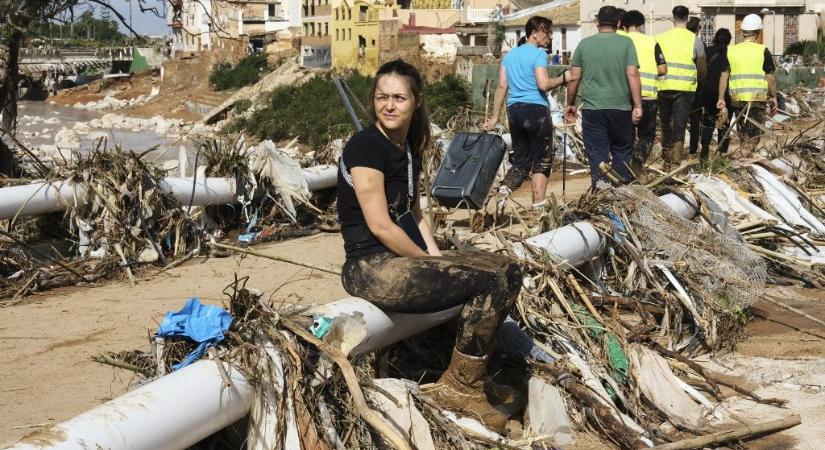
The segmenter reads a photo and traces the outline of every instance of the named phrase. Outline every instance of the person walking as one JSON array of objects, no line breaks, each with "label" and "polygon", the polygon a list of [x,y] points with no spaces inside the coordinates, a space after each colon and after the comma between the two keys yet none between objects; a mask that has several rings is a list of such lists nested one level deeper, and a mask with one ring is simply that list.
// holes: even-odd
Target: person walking
[{"label": "person walking", "polygon": [[717,98],[717,108],[721,110],[726,108],[724,93],[725,88],[729,88],[731,100],[730,112],[737,116],[737,122],[745,144],[755,144],[761,134],[760,126],[765,120],[765,113],[768,107],[773,115],[778,109],[776,80],[774,76],[775,66],[771,53],[765,46],[756,42],[762,29],[762,19],[757,14],[749,14],[743,20],[741,26],[744,41],[729,48],[727,54],[728,67],[721,73]]},{"label": "person walking", "polygon": [[668,64],[668,74],[660,80],[658,98],[660,119],[662,126],[662,157],[668,165],[679,164],[683,158],[684,140],[686,128],[698,83],[706,74],[706,62],[703,44],[697,36],[686,28],[689,17],[689,11],[685,6],[679,5],[672,9],[674,28],[658,35],[656,39],[661,47]]},{"label": "person walking", "polygon": [[643,33],[646,18],[639,10],[631,10],[623,15],[621,23],[627,36],[633,42],[639,62],[639,69],[641,84],[642,108],[642,117],[636,128],[631,168],[636,176],[642,171],[654,142],[656,134],[658,116],[657,87],[657,78],[667,74],[667,63],[661,48],[654,38]]},{"label": "person walking", "polygon": [[[699,157],[703,160],[708,159],[710,144],[714,131],[718,131],[718,140],[717,153],[723,154],[727,152],[729,141],[728,132],[729,116],[725,114],[720,115],[720,110],[717,105],[721,74],[729,67],[727,57],[728,46],[733,38],[728,28],[720,28],[716,33],[710,46],[706,50],[707,63],[708,67],[704,86],[699,95],[698,104],[703,111],[702,118],[702,131],[700,139],[700,146]],[[731,101],[727,86],[724,86],[724,95],[725,109],[730,110]]]},{"label": "person walking", "polygon": [[552,20],[539,16],[532,16],[525,25],[526,43],[510,50],[502,60],[499,70],[498,85],[495,95],[492,116],[483,124],[486,130],[492,129],[499,121],[499,113],[506,97],[508,118],[513,147],[512,166],[506,174],[499,189],[499,193],[506,196],[518,188],[527,177],[531,177],[532,199],[534,208],[544,207],[548,178],[552,167],[553,153],[553,129],[548,100],[545,93],[565,83],[567,73],[551,78],[548,71],[548,56],[545,50],[552,40]]},{"label": "person walking", "polygon": [[423,153],[430,143],[430,125],[423,93],[423,81],[417,69],[402,60],[395,60],[381,65],[372,83],[370,115],[373,125],[353,135],[344,148],[340,162],[338,181],[338,208],[346,259],[341,272],[342,286],[351,295],[362,298],[386,311],[416,314],[432,313],[461,305],[458,330],[448,368],[435,383],[423,386],[421,390],[443,408],[474,418],[497,432],[504,431],[507,415],[492,407],[491,400],[507,395],[507,389],[491,381],[486,370],[488,358],[494,348],[496,337],[521,288],[522,278],[518,264],[504,255],[484,252],[442,254],[420,209],[418,189]]},{"label": "person walking", "polygon": [[604,180],[600,170],[600,163],[610,161],[613,169],[627,182],[631,179],[630,169],[633,135],[633,125],[640,121],[643,113],[638,59],[632,40],[616,34],[616,28],[619,21],[619,12],[614,6],[604,6],[597,13],[598,33],[581,41],[573,55],[570,79],[568,83],[565,116],[566,123],[575,123],[577,116],[576,98],[581,85],[582,128],[585,147],[590,167],[592,188],[596,188],[598,180]]},{"label": "person walking", "polygon": [[[699,100],[705,88],[703,79],[697,80],[697,86],[689,117],[689,158],[695,158],[699,144],[702,127],[701,125],[703,112],[701,105],[699,104]],[[706,54],[708,52],[705,44],[700,35],[701,27],[701,18],[692,15],[687,22],[686,28],[697,36],[701,42]]]}]

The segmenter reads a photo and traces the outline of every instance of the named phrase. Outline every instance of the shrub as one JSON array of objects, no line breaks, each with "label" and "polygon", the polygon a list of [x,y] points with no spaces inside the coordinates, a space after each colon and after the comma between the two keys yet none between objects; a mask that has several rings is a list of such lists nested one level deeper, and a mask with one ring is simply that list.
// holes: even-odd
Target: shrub
[{"label": "shrub", "polygon": [[425,94],[431,114],[431,121],[442,127],[447,126],[447,121],[459,113],[460,110],[471,106],[472,100],[469,85],[456,75],[450,74],[435,82],[426,85],[424,90]]},{"label": "shrub", "polygon": [[236,89],[253,84],[260,80],[263,73],[267,70],[268,66],[266,54],[262,53],[256,53],[248,56],[239,61],[235,67],[226,62],[216,64],[213,69],[210,75],[209,80],[210,85],[216,90]]},{"label": "shrub", "polygon": [[798,55],[806,57],[812,57],[817,56],[820,58],[825,58],[825,38],[821,38],[818,40],[804,40],[796,42],[787,46],[784,54],[793,55]]},{"label": "shrub", "polygon": [[233,107],[233,112],[237,114],[241,114],[248,110],[252,105],[252,101],[248,99],[241,99],[236,102]]},{"label": "shrub", "polygon": [[[335,87],[330,75],[315,77],[300,85],[281,86],[266,95],[253,113],[246,117],[238,117],[225,131],[243,131],[259,139],[284,140],[298,137],[300,142],[313,148],[320,149],[333,139],[346,136],[354,132],[354,126]],[[443,127],[449,118],[458,113],[461,108],[469,106],[471,102],[468,86],[456,76],[449,76],[425,87],[425,94],[432,114],[431,119]],[[368,97],[372,78],[354,74],[345,80],[347,84],[364,107],[369,108],[370,104]],[[366,118],[357,106],[353,104],[363,124],[367,125]]]}]

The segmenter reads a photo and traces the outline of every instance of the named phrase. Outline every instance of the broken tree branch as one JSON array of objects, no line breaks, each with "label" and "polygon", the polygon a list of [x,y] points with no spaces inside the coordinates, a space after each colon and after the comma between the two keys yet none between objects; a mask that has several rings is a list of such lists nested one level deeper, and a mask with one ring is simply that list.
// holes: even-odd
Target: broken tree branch
[{"label": "broken tree branch", "polygon": [[784,418],[760,423],[732,430],[713,433],[706,435],[674,442],[654,447],[654,450],[687,450],[707,447],[734,440],[739,440],[763,434],[771,433],[793,427],[801,423],[801,418],[797,413]]},{"label": "broken tree branch", "polygon": [[328,355],[340,368],[351,394],[355,408],[364,420],[377,432],[395,447],[400,450],[412,450],[412,446],[405,437],[401,435],[384,421],[367,403],[354,370],[346,356],[338,349],[318,339],[300,326],[289,320],[284,319],[281,323],[292,332]]}]

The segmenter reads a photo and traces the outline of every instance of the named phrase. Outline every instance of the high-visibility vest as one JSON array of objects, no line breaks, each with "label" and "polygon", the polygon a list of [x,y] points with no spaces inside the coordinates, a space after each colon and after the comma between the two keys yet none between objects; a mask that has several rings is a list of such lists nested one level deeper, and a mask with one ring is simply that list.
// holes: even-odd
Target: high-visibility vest
[{"label": "high-visibility vest", "polygon": [[656,38],[666,59],[668,67],[668,73],[659,80],[659,90],[695,92],[697,87],[697,70],[694,60],[694,46],[696,35],[692,32],[683,28],[674,28],[666,32],[659,34]]},{"label": "high-visibility vest", "polygon": [[767,101],[768,95],[768,84],[766,75],[763,69],[764,57],[766,46],[757,43],[746,41],[728,48],[727,56],[730,66],[729,89],[732,101],[742,102],[757,101]]},{"label": "high-visibility vest", "polygon": [[656,40],[652,37],[639,32],[631,32],[627,35],[633,42],[635,47],[639,63],[639,69],[641,80],[641,96],[644,98],[653,99],[657,98],[657,76],[658,72],[655,55]]}]

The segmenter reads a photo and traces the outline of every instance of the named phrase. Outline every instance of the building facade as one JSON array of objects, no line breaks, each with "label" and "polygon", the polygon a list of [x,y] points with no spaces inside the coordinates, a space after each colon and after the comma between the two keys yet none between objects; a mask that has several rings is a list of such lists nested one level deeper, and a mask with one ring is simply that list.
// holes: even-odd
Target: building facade
[{"label": "building facade", "polygon": [[332,23],[332,17],[331,13],[333,8],[329,0],[302,0],[301,9],[301,26],[300,65],[304,67],[330,67],[332,62],[332,41],[331,37]]},{"label": "building facade", "polygon": [[[646,33],[654,35],[672,28],[671,11],[675,5],[684,5],[690,9],[691,14],[703,18],[702,38],[708,45],[717,29],[728,28],[736,37],[736,41],[741,41],[741,21],[748,14],[760,14],[763,18],[763,26],[762,41],[773,54],[782,54],[787,45],[800,40],[815,40],[820,26],[820,14],[825,8],[825,3],[821,0],[645,0],[627,0],[620,6],[628,10],[637,9],[647,17]],[[596,32],[595,16],[599,9],[607,3],[603,0],[581,0],[580,14],[582,26],[582,35],[589,36]]]},{"label": "building facade", "polygon": [[398,19],[394,5],[387,6],[381,3],[376,3],[365,0],[340,0],[334,9],[332,22],[333,26],[332,43],[332,67],[341,70],[356,70],[365,75],[375,74],[379,65],[379,56],[381,49],[381,35],[383,30],[386,42],[392,36],[397,35]]},{"label": "building facade", "polygon": [[504,16],[505,33],[503,46],[505,50],[514,47],[523,36],[526,23],[529,18],[536,15],[548,18],[553,21],[553,37],[550,48],[550,53],[554,54],[557,50],[560,54],[574,50],[581,39],[581,27],[579,19],[580,4],[579,0],[563,0],[561,1],[549,2],[543,5],[521,10]]}]

